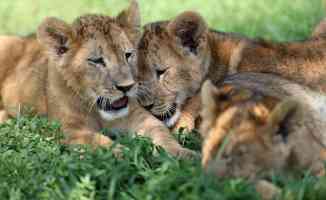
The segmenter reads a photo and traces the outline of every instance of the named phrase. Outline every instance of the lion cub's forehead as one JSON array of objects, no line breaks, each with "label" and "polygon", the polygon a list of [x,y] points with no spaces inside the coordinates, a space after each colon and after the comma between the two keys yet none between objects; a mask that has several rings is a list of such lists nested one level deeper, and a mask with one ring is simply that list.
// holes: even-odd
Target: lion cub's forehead
[{"label": "lion cub's forehead", "polygon": [[74,21],[73,26],[79,39],[83,41],[87,41],[91,39],[96,39],[100,34],[104,40],[108,43],[115,48],[122,48],[124,49],[133,48],[133,46],[126,34],[123,25],[121,25],[113,18],[108,16],[100,15],[87,15],[80,17]]},{"label": "lion cub's forehead", "polygon": [[162,44],[166,44],[165,43],[161,41],[165,39],[167,35],[167,31],[165,29],[168,23],[166,22],[168,21],[158,21],[160,22],[155,22],[147,24],[144,27],[144,31],[143,35],[141,39],[138,47],[140,50],[147,51],[149,50],[149,47],[153,48],[158,49],[162,47]]}]

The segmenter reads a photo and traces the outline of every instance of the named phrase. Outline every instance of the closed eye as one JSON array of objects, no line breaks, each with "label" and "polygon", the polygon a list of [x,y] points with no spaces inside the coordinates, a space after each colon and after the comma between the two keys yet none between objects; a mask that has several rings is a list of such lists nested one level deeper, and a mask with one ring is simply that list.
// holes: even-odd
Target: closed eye
[{"label": "closed eye", "polygon": [[156,74],[159,79],[162,75],[164,75],[164,73],[168,70],[166,69],[156,69]]},{"label": "closed eye", "polygon": [[125,60],[129,63],[131,63],[135,55],[135,50],[131,49],[133,50],[129,50],[124,53],[125,57]]},{"label": "closed eye", "polygon": [[86,60],[91,64],[96,65],[100,65],[104,67],[105,66],[107,65],[105,63],[103,57],[99,57],[97,58],[90,58]]},{"label": "closed eye", "polygon": [[132,52],[126,52],[125,55],[126,60],[129,60],[132,55],[133,55]]},{"label": "closed eye", "polygon": [[127,62],[130,62],[130,60],[134,54],[133,53],[132,51],[127,51],[129,52],[125,52],[125,58]]}]

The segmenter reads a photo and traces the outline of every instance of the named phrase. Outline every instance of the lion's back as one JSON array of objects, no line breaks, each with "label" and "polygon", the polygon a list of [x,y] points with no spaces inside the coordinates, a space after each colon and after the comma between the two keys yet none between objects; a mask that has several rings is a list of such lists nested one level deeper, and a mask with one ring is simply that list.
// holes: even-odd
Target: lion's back
[{"label": "lion's back", "polygon": [[[8,106],[4,107],[16,106],[19,104],[24,103],[38,107],[41,113],[45,112],[44,92],[47,67],[47,58],[42,51],[42,47],[34,37],[3,36],[0,36],[0,87],[3,103]],[[8,113],[13,115],[16,111],[12,111],[14,113]]]}]

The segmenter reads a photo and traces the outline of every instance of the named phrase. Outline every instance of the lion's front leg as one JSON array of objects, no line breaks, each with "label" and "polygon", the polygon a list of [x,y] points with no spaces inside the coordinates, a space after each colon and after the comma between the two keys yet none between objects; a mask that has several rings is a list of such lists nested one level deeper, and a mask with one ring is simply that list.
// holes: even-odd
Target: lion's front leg
[{"label": "lion's front leg", "polygon": [[187,104],[182,109],[180,118],[175,126],[174,125],[173,131],[177,131],[181,128],[185,129],[187,133],[188,132],[189,132],[195,128],[195,122],[196,120],[199,116],[201,105],[200,95],[197,95],[188,100]]},{"label": "lion's front leg", "polygon": [[[68,131],[65,137],[66,137],[63,141],[64,144],[69,144],[86,145],[90,145],[95,148],[100,146],[105,147],[110,147],[113,145],[113,141],[108,137],[97,132],[85,129],[73,130],[70,129],[68,130],[66,128],[65,132]],[[118,157],[120,157],[122,153],[122,145],[117,144],[112,150],[114,154]]]},{"label": "lion's front leg", "polygon": [[128,129],[137,132],[139,135],[151,138],[154,144],[163,147],[166,151],[175,156],[180,157],[186,158],[193,157],[197,155],[194,151],[185,148],[180,145],[175,138],[171,135],[170,130],[166,127],[164,123],[157,119],[148,112],[143,108],[137,104],[138,105],[133,105],[128,118]]},{"label": "lion's front leg", "polygon": [[[163,125],[165,124],[155,126],[155,124],[151,124],[153,125],[146,126],[138,131],[138,134],[144,136],[148,137],[152,139],[154,144],[162,147],[168,152],[174,156],[182,158],[191,158],[196,156],[198,154],[193,151],[189,149],[182,147],[170,133],[168,129]],[[146,121],[149,122],[150,120]]]},{"label": "lion's front leg", "polygon": [[88,144],[94,146],[111,146],[113,143],[113,141],[108,137],[94,131],[86,130],[75,130],[67,129],[63,131],[68,131],[68,132],[64,141],[65,144]]}]

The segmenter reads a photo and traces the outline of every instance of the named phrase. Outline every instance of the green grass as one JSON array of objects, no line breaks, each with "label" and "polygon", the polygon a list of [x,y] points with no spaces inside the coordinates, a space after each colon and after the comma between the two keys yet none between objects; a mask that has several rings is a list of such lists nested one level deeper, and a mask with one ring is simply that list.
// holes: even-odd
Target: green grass
[{"label": "green grass", "polygon": [[[207,199],[254,200],[259,198],[252,185],[242,179],[219,180],[203,174],[198,160],[177,160],[155,146],[147,138],[132,138],[126,137],[117,139],[126,146],[123,155],[123,159],[116,159],[112,154],[110,149],[102,148],[95,150],[84,147],[60,145],[57,141],[60,135],[60,125],[53,122],[49,123],[46,119],[35,117],[22,117],[0,125],[0,199],[56,199],[80,199],[84,200],[99,199],[135,199],[140,200],[165,199]],[[262,1],[252,0],[210,0],[206,1],[194,0],[140,0],[143,23],[172,18],[182,11],[191,9],[200,12],[207,20],[211,27],[224,31],[233,31],[242,33],[252,37],[257,36],[280,41],[302,39],[309,36],[312,28],[324,15],[324,8],[320,0],[266,0]],[[34,32],[38,25],[45,16],[55,16],[71,21],[79,15],[86,13],[94,13],[115,14],[128,4],[127,0],[23,0],[0,0],[0,34],[17,34],[22,35]],[[283,188],[282,199],[289,200],[311,200],[326,199],[326,177],[319,179],[306,175],[301,178],[282,176],[274,176],[272,181]],[[200,140],[193,135],[189,136],[180,133],[177,137],[181,144],[196,150],[200,149]]]},{"label": "green grass", "polygon": [[[131,138],[127,137],[119,138],[118,141],[126,146],[124,150],[122,159],[116,159],[109,148],[90,149],[86,147],[61,145],[56,141],[60,139],[60,125],[53,122],[49,123],[45,118],[33,117],[22,117],[18,119],[9,120],[6,124],[0,124],[0,195],[1,199],[21,200],[40,199],[66,200],[123,199],[149,200],[154,199],[168,200],[187,199],[191,200],[202,199],[212,199],[255,200],[259,198],[252,185],[241,179],[221,180],[205,175],[201,169],[199,160],[178,160],[170,156],[163,150],[154,146],[147,138]],[[283,176],[273,178],[274,182],[284,188],[282,199],[294,200],[298,199],[311,200],[326,199],[326,177],[319,180],[307,175],[301,180],[290,178]],[[180,142],[187,144],[191,142],[200,143],[191,135],[190,137],[179,137]]]},{"label": "green grass", "polygon": [[242,181],[230,181],[224,184],[219,183],[215,180],[202,175],[198,160],[189,161],[183,160],[177,160],[167,154],[161,149],[155,148],[147,138],[122,138],[118,140],[127,147],[124,151],[122,159],[116,159],[108,148],[93,150],[84,147],[59,145],[56,141],[60,133],[58,123],[49,123],[43,118],[22,118],[17,120],[11,120],[6,124],[0,125],[0,198],[5,199],[132,199],[177,199],[181,198],[188,199],[210,198],[220,196],[226,199],[230,197],[235,198],[244,195],[251,199],[257,199],[257,196],[249,185]]},{"label": "green grass", "polygon": [[[303,38],[310,34],[311,29],[318,20],[322,18],[324,11],[322,0],[265,0],[261,1],[253,0],[209,0],[205,1],[195,0],[166,0],[162,1],[154,0],[139,0],[143,19],[143,23],[172,18],[182,11],[187,10],[195,10],[201,13],[207,20],[210,26],[219,30],[240,32],[249,36],[259,36],[271,39],[280,40],[290,40]],[[43,18],[47,16],[56,16],[71,21],[78,16],[87,13],[117,14],[120,10],[128,5],[128,0],[45,0],[0,0],[0,34],[27,34],[34,31]]]}]

